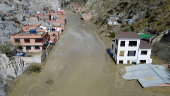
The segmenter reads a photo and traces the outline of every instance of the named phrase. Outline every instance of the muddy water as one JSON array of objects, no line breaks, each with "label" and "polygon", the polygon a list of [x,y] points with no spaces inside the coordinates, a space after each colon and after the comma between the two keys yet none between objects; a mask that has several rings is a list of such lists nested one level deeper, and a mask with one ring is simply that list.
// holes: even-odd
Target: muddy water
[{"label": "muddy water", "polygon": [[[108,54],[108,50],[105,50],[110,47],[107,43],[103,41],[103,38],[99,37],[96,32],[97,28],[88,22],[82,22],[79,16],[69,12],[67,12],[67,18],[68,22],[65,30],[61,37],[60,41],[54,46],[45,62],[46,63],[41,73],[37,74],[38,73],[33,73],[29,75],[23,75],[16,81],[14,83],[12,90],[9,94],[9,96],[169,96],[169,89],[164,87],[154,88],[150,88],[142,89],[139,83],[135,80],[127,81],[122,79],[121,74],[125,73],[124,65],[117,66],[113,61]],[[49,80],[53,81],[51,85],[45,83]]]}]

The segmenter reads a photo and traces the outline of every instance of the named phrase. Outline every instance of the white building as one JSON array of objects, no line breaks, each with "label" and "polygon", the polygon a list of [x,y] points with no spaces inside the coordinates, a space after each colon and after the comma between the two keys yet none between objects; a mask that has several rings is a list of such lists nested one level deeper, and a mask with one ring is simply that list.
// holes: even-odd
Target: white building
[{"label": "white building", "polygon": [[141,39],[136,32],[117,32],[115,36],[115,40],[112,40],[111,43],[111,56],[113,56],[114,61],[115,59],[116,64],[130,64],[135,63],[133,64],[140,63],[152,63],[152,59],[150,58],[151,54],[151,51],[152,47],[150,46],[149,45],[146,41],[141,40]]}]

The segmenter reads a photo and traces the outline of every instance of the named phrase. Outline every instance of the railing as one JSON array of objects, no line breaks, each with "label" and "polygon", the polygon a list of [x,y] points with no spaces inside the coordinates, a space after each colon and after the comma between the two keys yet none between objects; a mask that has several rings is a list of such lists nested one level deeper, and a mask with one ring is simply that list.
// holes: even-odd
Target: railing
[{"label": "railing", "polygon": [[53,46],[54,45],[49,45],[42,53],[41,57],[41,61],[45,61],[44,60],[48,55]]}]

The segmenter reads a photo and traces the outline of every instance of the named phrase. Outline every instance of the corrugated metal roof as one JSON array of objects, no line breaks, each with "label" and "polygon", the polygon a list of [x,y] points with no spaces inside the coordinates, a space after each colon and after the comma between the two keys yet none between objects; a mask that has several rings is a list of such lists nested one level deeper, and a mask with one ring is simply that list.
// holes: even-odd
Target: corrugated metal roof
[{"label": "corrugated metal roof", "polygon": [[146,64],[142,64],[140,65],[130,66],[126,67],[126,72],[128,72],[124,75],[123,76],[124,79],[138,79],[138,80],[141,84],[144,87],[148,87],[157,85],[161,84],[170,83],[170,72],[163,67],[158,65]]}]

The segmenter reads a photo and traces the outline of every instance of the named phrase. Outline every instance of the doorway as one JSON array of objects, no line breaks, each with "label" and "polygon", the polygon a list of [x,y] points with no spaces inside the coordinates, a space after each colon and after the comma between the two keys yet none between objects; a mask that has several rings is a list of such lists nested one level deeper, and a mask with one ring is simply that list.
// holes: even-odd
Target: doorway
[{"label": "doorway", "polygon": [[127,60],[127,64],[130,64],[130,60]]}]

